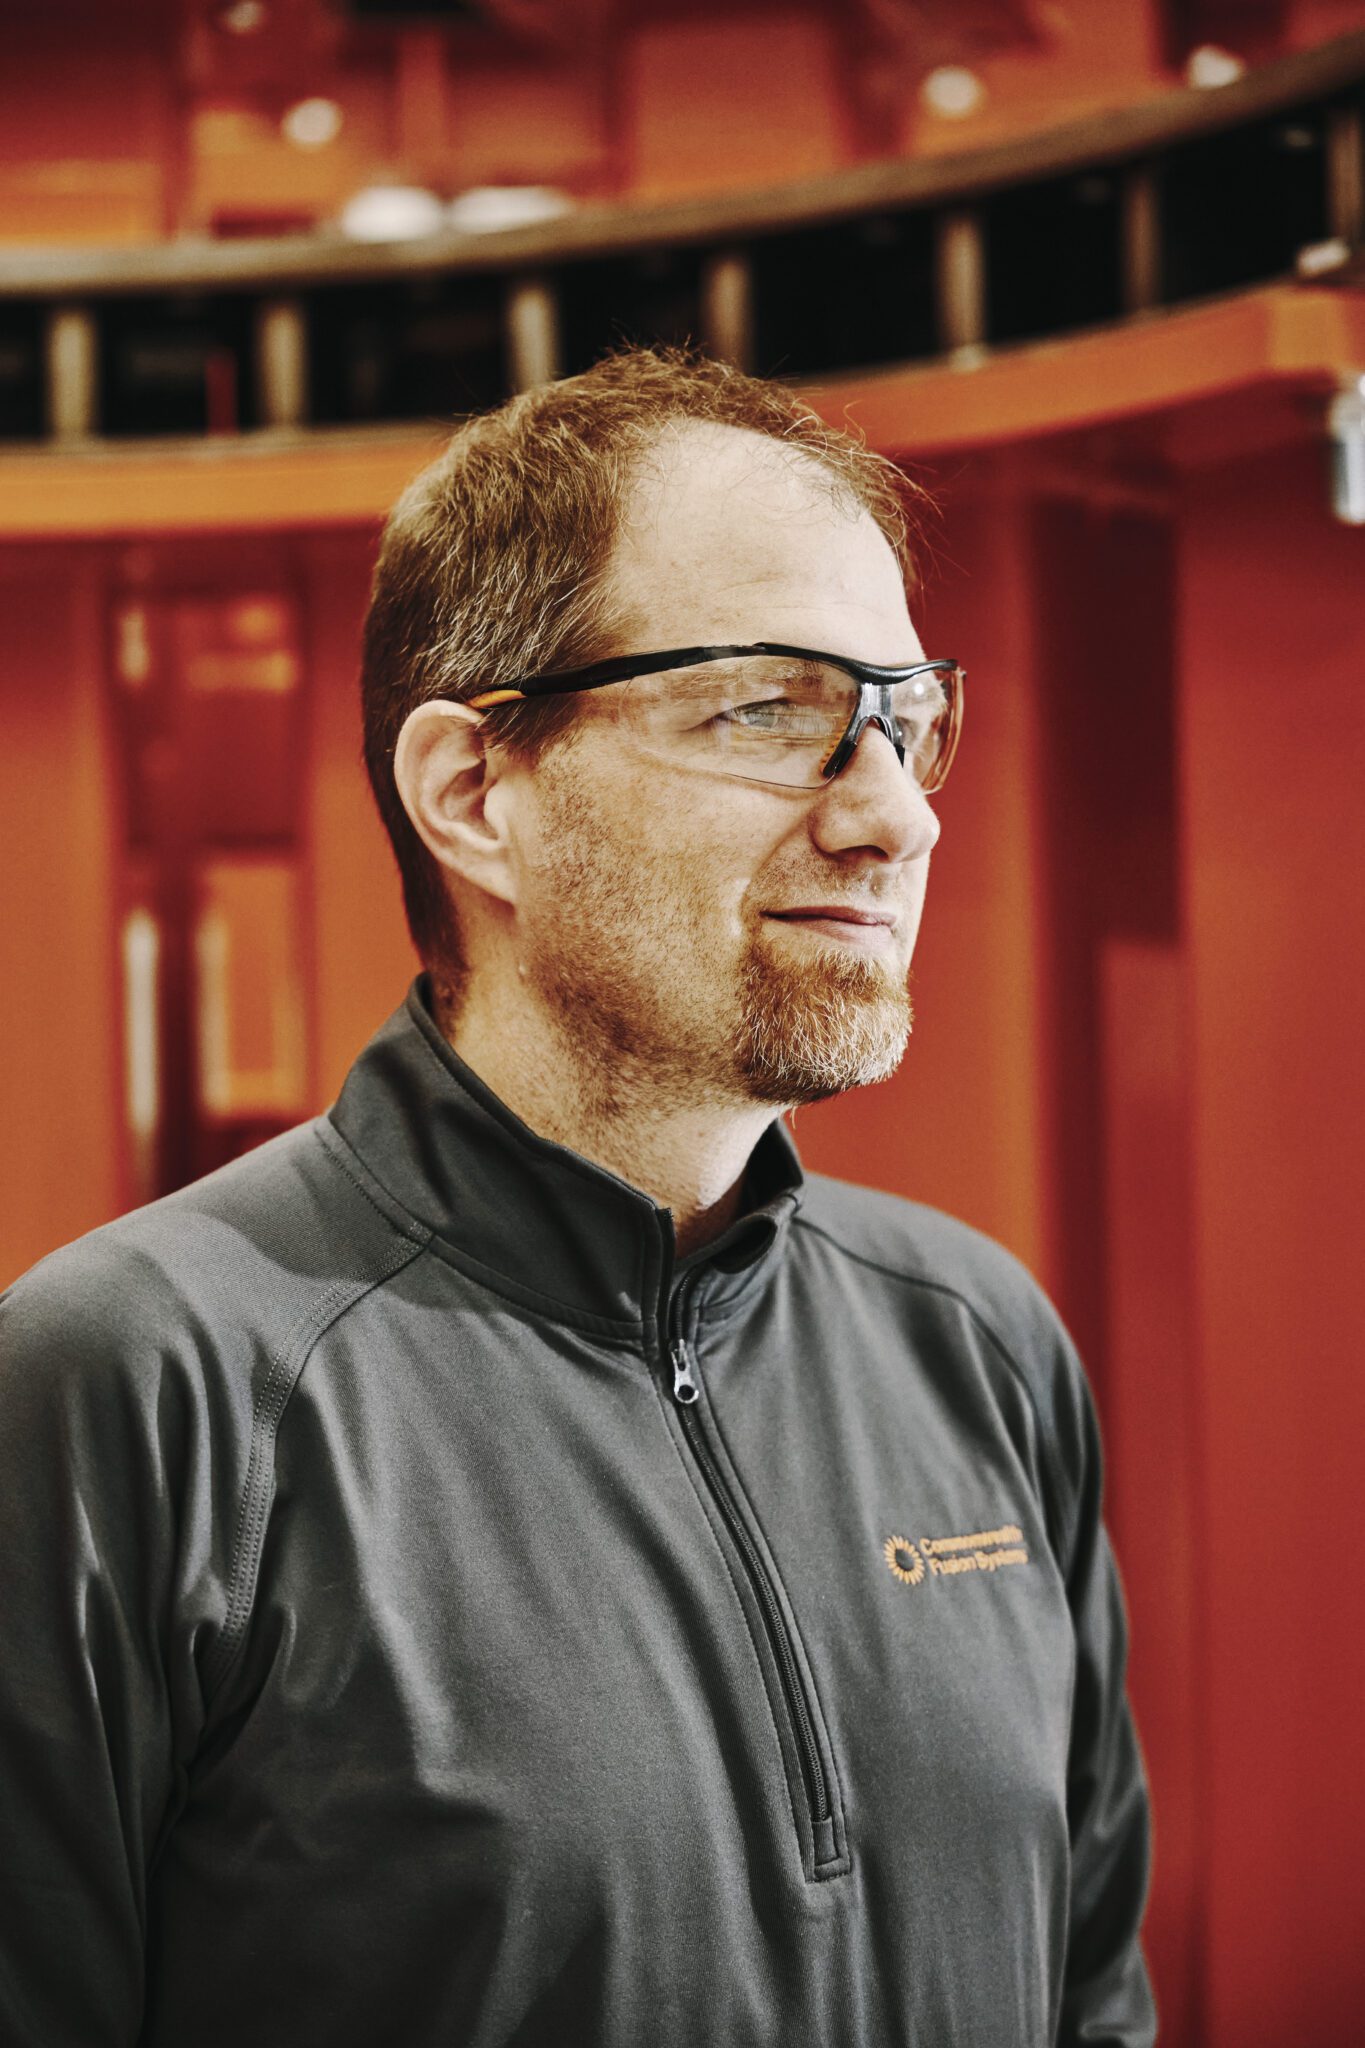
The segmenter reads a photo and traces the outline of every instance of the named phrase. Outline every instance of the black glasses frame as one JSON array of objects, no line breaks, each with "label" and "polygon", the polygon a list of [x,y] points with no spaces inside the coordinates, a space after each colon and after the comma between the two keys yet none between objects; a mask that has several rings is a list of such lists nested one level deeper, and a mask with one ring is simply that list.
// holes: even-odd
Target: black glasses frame
[{"label": "black glasses frame", "polygon": [[873,724],[889,739],[903,765],[906,751],[892,703],[893,689],[921,674],[932,672],[953,680],[948,688],[950,729],[932,781],[922,786],[928,794],[941,787],[955,752],[961,727],[964,672],[954,658],[940,658],[899,667],[877,666],[839,655],[781,643],[704,646],[614,657],[573,670],[524,678],[468,699],[471,708],[484,709],[504,702],[594,689],[640,677],[747,655],[777,655],[830,665],[847,674],[859,688],[848,726],[820,771],[827,781],[838,775],[852,758],[864,729]]}]

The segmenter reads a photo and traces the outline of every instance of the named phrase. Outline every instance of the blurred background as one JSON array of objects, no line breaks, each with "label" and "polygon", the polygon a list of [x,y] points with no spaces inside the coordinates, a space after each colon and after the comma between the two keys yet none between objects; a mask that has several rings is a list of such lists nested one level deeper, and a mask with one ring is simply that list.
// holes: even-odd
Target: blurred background
[{"label": "blurred background", "polygon": [[895,1081],[797,1118],[807,1165],[941,1204],[1004,1240],[1041,1274],[1077,1335],[1098,1393],[1109,1458],[1109,1510],[1133,1618],[1132,1684],[1156,1799],[1156,1873],[1147,1937],[1169,2048],[1344,2048],[1365,2002],[1363,1667],[1358,1531],[1365,1042],[1365,5],[1323,0],[104,0],[0,1],[0,1281],[68,1238],[321,1108],[413,972],[394,875],[358,766],[357,637],[381,515],[458,414],[590,361],[619,340],[689,340],[801,388],[926,482],[942,506],[917,610],[927,650],[966,663],[969,706],[916,964],[917,1033]]}]

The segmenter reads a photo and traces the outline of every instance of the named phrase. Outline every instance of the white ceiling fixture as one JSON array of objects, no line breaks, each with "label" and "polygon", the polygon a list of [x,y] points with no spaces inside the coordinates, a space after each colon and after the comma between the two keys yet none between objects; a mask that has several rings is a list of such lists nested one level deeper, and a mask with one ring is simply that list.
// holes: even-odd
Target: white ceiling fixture
[{"label": "white ceiling fixture", "polygon": [[986,96],[985,84],[973,70],[959,65],[941,65],[929,72],[923,80],[920,89],[921,102],[928,111],[943,118],[960,119],[968,117],[980,107]]},{"label": "white ceiling fixture", "polygon": [[572,210],[573,203],[569,195],[556,189],[542,186],[474,187],[457,196],[447,207],[445,217],[448,226],[463,233],[482,233],[509,230],[560,216]]},{"label": "white ceiling fixture", "polygon": [[397,185],[375,185],[359,192],[347,203],[340,216],[340,228],[348,238],[362,242],[383,242],[415,239],[438,233],[446,226],[446,212],[441,200],[435,193],[420,187]]},{"label": "white ceiling fixture", "polygon": [[322,97],[308,97],[293,104],[282,117],[281,128],[287,140],[296,147],[309,150],[325,147],[334,141],[340,132],[343,120],[342,110],[334,100]]},{"label": "white ceiling fixture", "polygon": [[269,11],[263,0],[229,0],[229,4],[222,5],[215,18],[217,25],[225,32],[236,35],[249,35],[257,32],[266,25]]},{"label": "white ceiling fixture", "polygon": [[1216,45],[1207,44],[1193,50],[1186,61],[1185,74],[1187,84],[1198,89],[1216,89],[1232,83],[1244,75],[1246,68],[1244,61],[1233,53]]}]

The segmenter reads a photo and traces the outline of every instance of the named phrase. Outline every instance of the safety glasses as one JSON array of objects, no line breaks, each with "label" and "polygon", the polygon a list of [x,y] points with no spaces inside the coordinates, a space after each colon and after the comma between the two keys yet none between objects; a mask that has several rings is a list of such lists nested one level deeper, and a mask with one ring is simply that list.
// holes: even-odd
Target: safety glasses
[{"label": "safety glasses", "polygon": [[765,642],[746,645],[705,646],[626,655],[555,674],[527,677],[468,699],[472,708],[484,709],[511,701],[624,685],[611,700],[612,713],[646,750],[671,763],[783,787],[815,788],[835,777],[850,763],[864,730],[873,725],[889,739],[903,767],[925,795],[942,788],[957,746],[962,722],[964,672],[955,660],[945,658],[899,667],[875,666],[817,650]]}]

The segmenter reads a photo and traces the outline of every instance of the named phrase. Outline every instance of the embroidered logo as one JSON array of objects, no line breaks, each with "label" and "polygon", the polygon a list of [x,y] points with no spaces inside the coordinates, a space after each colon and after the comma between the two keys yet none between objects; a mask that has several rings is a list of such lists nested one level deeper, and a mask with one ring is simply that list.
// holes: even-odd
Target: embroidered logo
[{"label": "embroidered logo", "polygon": [[993,1529],[940,1537],[920,1536],[916,1542],[899,1535],[888,1537],[883,1547],[884,1558],[893,1575],[904,1585],[917,1586],[928,1576],[953,1577],[967,1573],[992,1572],[1008,1566],[1027,1565],[1030,1561],[1020,1527],[1010,1524]]},{"label": "embroidered logo", "polygon": [[883,1550],[888,1565],[895,1577],[903,1583],[909,1585],[918,1585],[925,1576],[925,1567],[922,1557],[914,1544],[903,1537],[892,1537],[887,1539]]}]

